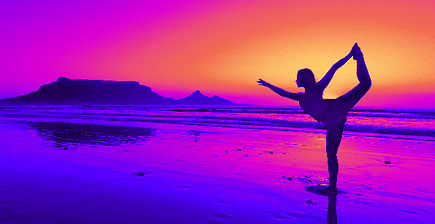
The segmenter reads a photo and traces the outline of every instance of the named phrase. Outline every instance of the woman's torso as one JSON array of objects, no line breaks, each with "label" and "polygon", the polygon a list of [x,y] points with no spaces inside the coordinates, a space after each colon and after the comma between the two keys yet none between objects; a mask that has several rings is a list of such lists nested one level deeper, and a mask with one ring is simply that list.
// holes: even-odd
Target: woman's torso
[{"label": "woman's torso", "polygon": [[341,105],[341,101],[336,99],[323,99],[323,92],[312,88],[314,89],[309,89],[304,93],[300,96],[299,104],[305,112],[310,115],[319,122],[321,122],[327,125],[332,125],[346,122],[346,113]]}]

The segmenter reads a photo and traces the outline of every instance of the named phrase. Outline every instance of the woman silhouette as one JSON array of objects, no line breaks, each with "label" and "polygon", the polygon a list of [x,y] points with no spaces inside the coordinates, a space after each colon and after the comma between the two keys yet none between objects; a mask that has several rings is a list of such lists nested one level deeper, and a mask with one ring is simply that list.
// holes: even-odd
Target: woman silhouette
[{"label": "woman silhouette", "polygon": [[[304,93],[291,93],[270,84],[261,79],[257,82],[261,85],[269,88],[278,94],[284,97],[299,101],[299,104],[305,112],[312,116],[316,120],[326,125],[327,132],[326,139],[326,149],[328,161],[329,181],[329,186],[321,191],[336,193],[338,188],[336,186],[337,182],[338,168],[337,151],[342,138],[343,128],[346,121],[346,116],[348,112],[365,94],[371,86],[371,81],[364,59],[363,55],[359,47],[356,42],[350,53],[333,65],[323,78],[318,82],[316,82],[312,71],[306,68],[298,71],[296,83],[298,87],[306,88]],[[327,87],[336,71],[348,61],[352,56],[357,62],[357,77],[360,83],[346,94],[335,99],[323,99],[323,90]]]}]

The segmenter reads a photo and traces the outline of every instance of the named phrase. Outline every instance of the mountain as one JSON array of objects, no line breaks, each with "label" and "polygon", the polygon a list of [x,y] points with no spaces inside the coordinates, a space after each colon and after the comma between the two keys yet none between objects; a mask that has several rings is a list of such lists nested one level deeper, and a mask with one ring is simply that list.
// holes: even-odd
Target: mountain
[{"label": "mountain", "polygon": [[178,101],[179,104],[190,105],[194,104],[198,105],[202,104],[213,105],[224,105],[235,104],[230,101],[217,96],[209,97],[208,97],[204,95],[198,90],[197,90],[189,96],[179,100]]},{"label": "mountain", "polygon": [[175,100],[163,97],[152,91],[150,87],[141,85],[137,82],[127,81],[109,81],[78,79],[71,79],[60,77],[55,82],[41,86],[39,90],[23,96],[0,100],[0,104],[39,105],[60,105],[95,104],[133,105],[150,104],[172,104],[176,102]]},{"label": "mountain", "polygon": [[145,86],[133,81],[108,81],[80,79],[70,79],[63,77],[59,77],[55,82],[43,85],[37,91],[21,96],[0,100],[0,105],[81,105],[85,104],[108,105],[139,105],[158,104],[162,105],[173,104],[232,104],[231,102],[216,96],[210,98],[202,95],[198,90],[190,96],[179,100],[163,97],[152,91],[150,87]]}]

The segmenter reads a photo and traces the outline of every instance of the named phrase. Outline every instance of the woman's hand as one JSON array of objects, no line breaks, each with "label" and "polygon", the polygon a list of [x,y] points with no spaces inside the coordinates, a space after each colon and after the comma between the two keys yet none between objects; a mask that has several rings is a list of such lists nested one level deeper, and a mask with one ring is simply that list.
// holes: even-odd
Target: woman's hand
[{"label": "woman's hand", "polygon": [[260,83],[258,84],[264,86],[268,87],[271,85],[265,81],[261,79],[260,79],[256,82]]},{"label": "woman's hand", "polygon": [[356,42],[352,48],[351,52],[353,56],[353,59],[356,60],[363,57],[361,50],[357,43]]}]

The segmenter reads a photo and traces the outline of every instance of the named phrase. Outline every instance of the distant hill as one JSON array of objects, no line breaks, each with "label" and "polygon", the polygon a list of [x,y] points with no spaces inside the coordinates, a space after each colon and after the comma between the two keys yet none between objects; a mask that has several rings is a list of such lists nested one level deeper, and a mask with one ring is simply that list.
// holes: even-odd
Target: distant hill
[{"label": "distant hill", "polygon": [[163,97],[152,91],[150,87],[141,85],[137,82],[131,81],[108,81],[80,79],[71,79],[60,77],[55,82],[43,85],[37,91],[21,96],[10,98],[0,100],[0,105],[82,105],[86,104],[107,105],[143,105],[156,104],[160,105],[175,104],[210,104],[214,105],[219,104],[232,104],[234,103],[216,96],[210,98],[203,95],[198,91],[194,92],[191,96],[179,100]]},{"label": "distant hill", "polygon": [[226,105],[233,104],[231,101],[224,99],[218,96],[208,97],[204,95],[198,90],[197,90],[189,96],[182,99],[178,100],[178,103],[188,105],[196,104],[197,105],[201,104],[216,105]]}]

